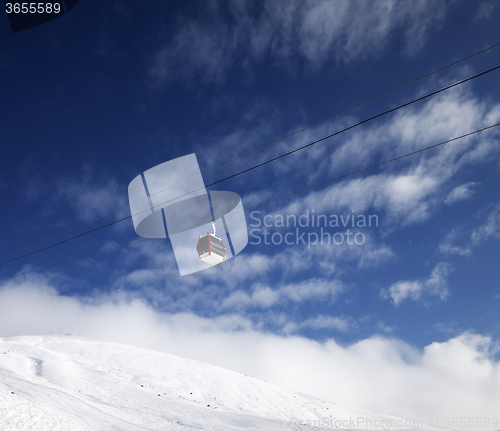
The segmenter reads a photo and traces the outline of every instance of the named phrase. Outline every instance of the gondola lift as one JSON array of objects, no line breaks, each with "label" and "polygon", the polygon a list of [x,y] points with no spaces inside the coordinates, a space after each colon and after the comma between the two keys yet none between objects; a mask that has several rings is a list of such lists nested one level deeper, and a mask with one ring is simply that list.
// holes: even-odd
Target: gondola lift
[{"label": "gondola lift", "polygon": [[215,221],[211,221],[213,228],[213,234],[207,233],[207,234],[200,236],[196,249],[200,259],[205,262],[215,266],[225,261],[226,253],[226,248],[221,238],[216,236],[216,232]]}]

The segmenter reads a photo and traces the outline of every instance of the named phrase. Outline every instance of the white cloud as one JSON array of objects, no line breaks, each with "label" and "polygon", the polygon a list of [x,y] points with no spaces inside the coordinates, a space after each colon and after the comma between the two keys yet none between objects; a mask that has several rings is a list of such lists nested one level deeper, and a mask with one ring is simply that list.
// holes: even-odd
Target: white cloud
[{"label": "white cloud", "polygon": [[406,299],[417,301],[421,299],[426,300],[431,296],[436,297],[444,301],[449,294],[446,279],[452,269],[450,265],[441,261],[435,267],[428,278],[424,280],[404,281],[399,281],[395,283],[388,288],[381,290],[381,297],[385,299],[392,299],[393,304],[397,307]]},{"label": "white cloud", "polygon": [[[455,89],[399,111],[384,122],[373,122],[270,164],[265,176],[259,175],[251,183],[251,192],[244,196],[243,203],[247,207],[275,198],[277,189],[284,195],[397,156],[429,146],[500,121],[500,106],[478,100],[468,88]],[[456,185],[458,175],[480,163],[486,164],[495,158],[499,151],[498,138],[500,129],[496,128],[428,151],[362,174],[276,202],[273,210],[275,214],[295,214],[314,209],[317,214],[338,214],[344,211],[379,215],[380,229],[385,234],[409,225],[424,222],[437,213],[446,201],[470,196],[476,183],[466,183],[450,194],[450,189]],[[262,128],[242,122],[234,132],[210,139],[221,149],[215,153],[200,147],[200,160],[213,160],[207,166],[218,165],[218,154],[227,154],[228,159],[236,157],[243,146],[245,152],[255,148],[255,141],[270,142],[274,122],[279,120],[264,119]],[[344,116],[276,144],[244,161],[240,167],[248,167],[251,161],[256,163],[270,158],[358,121],[360,118]],[[234,179],[235,185],[247,188],[249,184],[246,174]],[[237,170],[241,163],[237,161],[231,169]],[[224,177],[224,172],[217,172],[216,178]],[[277,185],[271,190],[268,185],[275,181]],[[255,209],[264,213],[268,206]]]},{"label": "white cloud", "polygon": [[388,334],[394,331],[395,327],[393,326],[386,325],[384,322],[380,321],[377,324],[379,330],[387,334]]},{"label": "white cloud", "polygon": [[433,329],[434,329],[439,332],[443,333],[447,335],[459,335],[460,332],[464,332],[458,329],[458,322],[454,321],[449,321],[451,322],[445,323],[440,322],[433,325]]},{"label": "white cloud", "polygon": [[470,238],[472,245],[477,246],[483,242],[491,238],[500,238],[500,204],[497,204],[493,210],[489,213],[486,220],[482,225],[475,229],[473,231]]},{"label": "white cloud", "polygon": [[477,10],[476,14],[474,18],[475,21],[485,20],[493,17],[494,15],[493,14],[495,10],[498,6],[498,2],[490,1],[485,1],[481,2]]},{"label": "white cloud", "polygon": [[71,205],[80,219],[86,221],[103,215],[122,207],[126,205],[122,187],[114,180],[110,180],[104,183],[92,181],[87,177],[83,179],[76,179],[60,181],[57,185],[56,191],[59,199],[63,200]]},{"label": "white cloud", "polygon": [[[476,164],[489,162],[498,151],[498,130],[494,129],[468,138],[461,139],[423,153],[366,173],[366,177],[358,176],[313,190],[284,205],[280,213],[295,213],[300,208],[315,209],[317,213],[338,213],[343,211],[374,212],[381,213],[381,227],[386,231],[394,230],[406,225],[424,222],[437,212],[447,196],[450,185],[458,173]],[[438,96],[421,105],[400,111],[386,122],[346,134],[340,142],[325,142],[314,147],[314,151],[308,151],[308,157],[301,159],[301,172],[296,172],[297,160],[287,160],[280,164],[280,177],[292,172],[308,186],[338,176],[444,141],[500,121],[500,107],[487,105],[472,97],[468,91],[461,89]],[[464,197],[466,188],[470,190],[471,184],[456,192],[454,197]],[[329,125],[332,130],[338,129],[333,125]]]},{"label": "white cloud", "polygon": [[308,319],[301,323],[300,326],[301,328],[324,329],[332,329],[337,330],[342,332],[346,332],[352,329],[356,325],[351,318],[343,316],[332,316],[320,315],[313,318]]},{"label": "white cloud", "polygon": [[473,248],[479,246],[486,241],[494,238],[499,240],[500,236],[500,204],[497,204],[488,214],[482,224],[468,232],[465,227],[461,226],[452,228],[443,238],[439,244],[439,250],[445,254],[453,254],[465,256],[470,254]]},{"label": "white cloud", "polygon": [[450,205],[458,201],[465,200],[469,199],[474,193],[473,187],[479,184],[475,182],[468,182],[457,187],[452,190],[448,195],[444,201],[446,204]]},{"label": "white cloud", "polygon": [[[150,241],[121,251],[113,274],[111,292],[122,292],[123,297],[129,300],[136,298],[145,299],[157,309],[166,312],[189,312],[195,310],[203,310],[203,316],[211,316],[232,310],[244,313],[255,323],[266,322],[282,330],[288,322],[276,326],[269,318],[283,305],[301,306],[305,304],[330,303],[336,302],[342,294],[351,290],[342,281],[342,275],[351,271],[372,268],[396,258],[389,246],[375,243],[371,236],[367,234],[367,242],[361,246],[335,245],[324,244],[311,247],[299,246],[280,248],[272,246],[261,248],[264,253],[255,252],[250,245],[246,252],[218,267],[213,267],[194,275],[179,277],[175,259],[164,241]],[[281,282],[273,281],[276,273],[281,274]],[[311,279],[310,272],[314,271],[315,277]]]},{"label": "white cloud", "polygon": [[[308,66],[314,69],[333,59],[338,62],[347,62],[380,54],[395,34],[403,34],[405,53],[414,53],[424,46],[430,33],[443,21],[448,6],[445,2],[429,0],[409,3],[392,0],[329,0],[307,1],[267,0],[261,7],[244,2],[236,1],[225,3],[214,1],[205,6],[197,18],[178,17],[176,31],[155,56],[149,71],[150,75],[158,83],[187,78],[200,77],[206,81],[222,81],[232,67],[239,66],[248,69],[270,56],[276,63],[294,69],[297,65],[297,60],[304,60]],[[230,20],[223,18],[226,12]]]},{"label": "white cloud", "polygon": [[418,281],[400,281],[391,285],[389,289],[382,289],[382,297],[386,299],[390,297],[393,301],[395,306],[399,306],[402,301],[408,298],[416,301],[421,297],[424,287],[422,282]]},{"label": "white cloud", "polygon": [[315,278],[298,283],[293,283],[282,285],[274,289],[260,283],[253,287],[252,293],[247,293],[240,290],[233,292],[226,298],[222,302],[222,309],[240,310],[247,307],[267,308],[289,302],[301,303],[305,301],[318,300],[330,302],[334,302],[338,297],[341,292],[345,291],[345,287],[339,280],[324,280]]},{"label": "white cloud", "polygon": [[[372,268],[394,259],[395,255],[391,248],[383,243],[377,243],[371,233],[367,232],[365,236],[366,240],[362,245],[349,245],[345,242],[341,245],[319,243],[308,248],[302,244],[284,247],[278,247],[271,244],[267,246],[262,244],[256,248],[250,243],[244,253],[239,254],[237,259],[231,259],[224,264],[224,268],[216,266],[205,270],[196,276],[179,277],[175,282],[175,292],[187,286],[206,286],[199,291],[200,296],[192,295],[192,291],[186,291],[186,306],[203,298],[203,291],[207,296],[216,290],[218,296],[227,296],[243,283],[261,283],[253,287],[266,287],[266,280],[277,272],[283,275],[284,283],[279,297],[291,299],[293,290],[314,291],[310,282],[303,285],[296,281],[305,275],[308,279],[311,270],[316,271],[317,277],[321,282],[318,286],[322,286],[338,274],[341,274],[353,266],[359,269]],[[174,258],[166,243],[159,241],[150,241],[121,251],[122,255],[119,261],[123,266],[121,274],[113,286],[114,289],[129,289],[136,290],[145,284],[153,286],[162,291],[170,304],[175,300],[166,292],[172,292],[172,288],[165,289],[166,276],[177,276],[178,272]],[[235,297],[248,304],[257,302],[254,300],[243,300],[243,294]],[[140,265],[139,269],[129,270],[131,264]],[[282,235],[290,231],[295,232],[293,228],[281,230]],[[266,295],[262,291],[261,304]],[[206,309],[207,303],[199,303]],[[288,285],[285,295],[284,285]],[[316,292],[324,288],[316,287]],[[211,285],[212,279],[217,281]],[[273,291],[278,287],[273,286]]]},{"label": "white cloud", "polygon": [[454,254],[464,256],[471,254],[471,249],[470,244],[462,242],[462,245],[456,244],[465,236],[465,232],[464,228],[459,226],[454,226],[443,238],[439,244],[439,249],[441,253],[451,255],[449,254]]},{"label": "white cloud", "polygon": [[[433,211],[432,198],[438,189],[439,184],[437,179],[431,175],[423,172],[416,172],[404,174],[381,174],[369,176],[364,178],[360,177],[316,191],[311,192],[295,203],[290,204],[280,212],[293,214],[297,206],[304,208],[314,208],[317,212],[328,213],[336,213],[343,210],[353,210],[359,213],[371,211],[369,215],[380,215],[381,220],[380,227],[385,231],[394,229],[406,225],[427,220]],[[385,213],[387,217],[381,217]]]},{"label": "white cloud", "polygon": [[27,281],[6,283],[0,289],[0,326],[3,337],[28,334],[69,333],[157,350],[213,364],[290,388],[343,404],[413,419],[420,419],[468,416],[495,417],[500,403],[500,363],[494,359],[495,343],[488,337],[470,333],[464,333],[445,342],[433,342],[421,351],[397,339],[375,336],[343,347],[331,339],[321,343],[298,336],[281,336],[260,332],[246,319],[234,314],[212,318],[202,318],[190,313],[158,313],[142,301],[117,298],[76,299],[60,296],[42,276]]},{"label": "white cloud", "polygon": [[267,286],[265,287],[257,287],[252,294],[252,301],[259,306],[263,308],[267,308],[273,306],[279,299],[280,294],[276,291]]},{"label": "white cloud", "polygon": [[312,299],[321,299],[330,302],[335,301],[340,293],[345,290],[345,288],[342,283],[336,280],[328,280],[314,279],[315,278],[299,283],[294,283],[283,286],[279,289],[283,296],[292,301],[297,302]]},{"label": "white cloud", "polygon": [[[61,207],[71,208],[81,221],[87,221],[116,210],[127,205],[127,202],[124,185],[119,184],[115,178],[102,172],[97,173],[91,165],[83,164],[80,172],[76,171],[72,176],[63,176],[56,178],[43,176],[36,164],[30,161],[23,166],[24,183],[23,187],[25,195],[30,199],[43,201],[42,214],[48,215],[54,220],[54,213],[58,213]],[[123,212],[117,212],[111,217],[123,217]],[[121,227],[123,223],[116,226]]]},{"label": "white cloud", "polygon": [[447,282],[446,280],[449,273],[453,270],[451,265],[443,262],[439,262],[436,266],[431,273],[429,278],[425,282],[425,287],[428,294],[432,296],[438,296],[441,300],[445,300],[448,295]]}]

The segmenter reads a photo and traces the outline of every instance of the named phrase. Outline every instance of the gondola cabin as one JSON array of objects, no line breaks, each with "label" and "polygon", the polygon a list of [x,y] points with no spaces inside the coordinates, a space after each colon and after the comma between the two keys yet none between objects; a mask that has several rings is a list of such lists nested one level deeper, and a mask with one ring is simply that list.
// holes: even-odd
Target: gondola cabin
[{"label": "gondola cabin", "polygon": [[207,232],[207,234],[200,237],[197,246],[197,251],[199,256],[201,260],[212,265],[217,265],[224,262],[226,254],[226,248],[222,240],[214,235]]}]

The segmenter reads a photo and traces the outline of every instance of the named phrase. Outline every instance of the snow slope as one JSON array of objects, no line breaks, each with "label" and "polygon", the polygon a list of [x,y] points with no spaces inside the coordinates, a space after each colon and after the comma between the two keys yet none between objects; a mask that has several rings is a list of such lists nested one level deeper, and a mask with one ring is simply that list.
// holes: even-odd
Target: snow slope
[{"label": "snow slope", "polygon": [[[0,430],[32,430],[41,431],[118,430],[123,431],[156,430],[314,430],[306,421],[316,421],[317,429],[333,429],[398,430],[435,429],[426,427],[396,426],[397,418],[344,407],[217,367],[166,354],[123,345],[95,341],[73,336],[27,336],[0,339]],[[350,427],[349,422],[358,421],[359,427]]]}]

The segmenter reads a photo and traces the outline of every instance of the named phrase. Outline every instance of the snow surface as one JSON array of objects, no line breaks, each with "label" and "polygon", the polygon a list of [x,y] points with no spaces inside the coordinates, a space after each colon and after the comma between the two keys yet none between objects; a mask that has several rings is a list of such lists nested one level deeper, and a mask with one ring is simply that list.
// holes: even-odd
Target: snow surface
[{"label": "snow surface", "polygon": [[[437,428],[387,427],[389,419],[395,423],[397,418],[342,406],[293,391],[250,377],[210,365],[179,357],[129,346],[102,342],[71,336],[25,336],[0,339],[0,430],[72,431],[89,430],[105,431],[110,430],[131,431],[148,430],[285,430],[338,429],[389,430],[429,430]],[[363,421],[359,427],[335,427],[335,420],[355,421],[359,418]],[[366,427],[369,419],[377,421],[385,426]],[[326,423],[333,424],[331,429]]]}]

